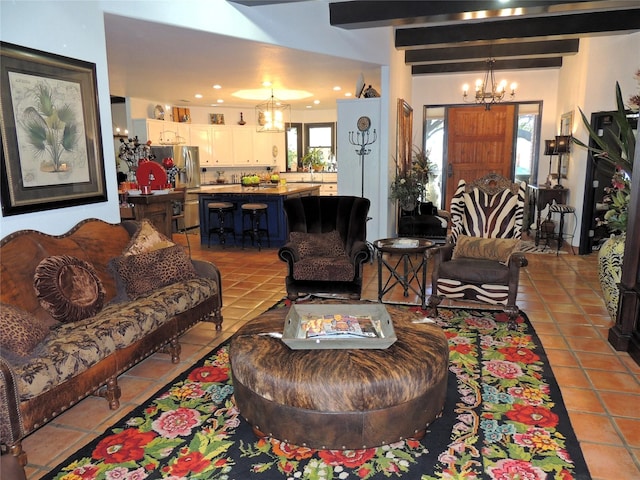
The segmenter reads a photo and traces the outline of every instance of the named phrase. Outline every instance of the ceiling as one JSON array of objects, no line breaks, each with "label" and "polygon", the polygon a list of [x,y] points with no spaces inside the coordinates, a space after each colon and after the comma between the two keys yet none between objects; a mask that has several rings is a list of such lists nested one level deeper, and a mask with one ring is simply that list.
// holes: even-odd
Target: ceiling
[{"label": "ceiling", "polygon": [[[322,109],[336,109],[336,98],[345,98],[345,92],[354,93],[361,72],[366,79],[380,79],[380,65],[336,57],[188,29],[109,14],[105,14],[105,25],[110,91],[111,96],[150,99],[175,106],[210,106],[220,99],[225,99],[220,106],[251,107],[269,98],[269,92],[259,101],[237,99],[230,94],[236,90],[261,88],[262,81],[271,80],[276,98],[280,88],[305,90],[313,94],[307,99],[287,102],[295,109],[313,108]],[[217,83],[223,87],[217,91],[211,87]],[[196,93],[202,93],[203,99],[193,98]],[[338,85],[343,89],[337,92],[332,89]],[[314,105],[313,100],[319,100],[320,104]]]},{"label": "ceiling", "polygon": [[[589,1],[585,0],[563,1],[518,0],[502,1],[469,0],[463,1],[374,1],[337,1],[328,4],[331,26],[350,30],[386,26],[394,27],[396,48],[405,52],[405,59],[414,76],[446,73],[483,71],[489,57],[496,58],[494,69],[559,68],[565,56],[577,54],[580,38],[593,35],[609,35],[640,30],[640,1],[630,0]],[[264,79],[272,81],[276,96],[279,88],[306,90],[313,95],[305,100],[288,101],[294,109],[312,108],[333,109],[337,98],[345,98],[345,92],[354,93],[361,72],[368,84],[379,78],[379,65],[314,53],[113,15],[105,14],[105,26],[111,96],[147,98],[182,106],[216,106],[252,107],[258,102],[237,99],[230,94],[236,90],[259,88]],[[257,8],[265,4],[300,0],[231,0],[236,3]],[[213,84],[223,85],[221,90],[213,90]],[[195,93],[202,93],[203,99],[195,99]],[[340,86],[343,90],[335,92],[333,86]]]},{"label": "ceiling", "polygon": [[411,65],[412,75],[481,71],[486,69],[486,59],[495,58],[494,70],[561,67],[563,57],[577,53],[580,38],[593,35],[609,35],[640,30],[640,1],[626,0],[612,0],[600,1],[578,0],[569,1],[529,0],[399,1],[344,1],[330,4],[330,25],[348,29],[356,29],[387,26],[395,27],[395,47],[405,51],[405,63]]}]

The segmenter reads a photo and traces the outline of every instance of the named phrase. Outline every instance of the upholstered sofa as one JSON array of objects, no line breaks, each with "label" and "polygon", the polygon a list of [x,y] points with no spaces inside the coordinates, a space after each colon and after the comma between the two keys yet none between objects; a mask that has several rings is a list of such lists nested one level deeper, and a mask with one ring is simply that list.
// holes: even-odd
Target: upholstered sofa
[{"label": "upholstered sofa", "polygon": [[366,230],[367,216],[370,206],[370,199],[352,196],[308,196],[286,199],[283,204],[287,222],[288,242],[279,249],[279,259],[287,263],[288,269],[285,281],[288,298],[295,301],[301,294],[341,294],[353,299],[360,299],[362,287],[362,265],[371,258],[371,252],[366,241]]},{"label": "upholstered sofa", "polygon": [[111,410],[119,407],[120,388],[117,380],[119,375],[155,351],[167,352],[175,364],[179,361],[180,349],[179,336],[199,321],[213,321],[221,329],[221,281],[218,269],[211,263],[190,259],[184,248],[163,236],[148,222],[124,222],[115,226],[93,218],[82,222],[64,235],[54,236],[30,230],[18,231],[0,241],[0,302],[0,438],[3,454],[16,455],[24,466],[27,459],[20,440],[89,394],[106,397]]}]

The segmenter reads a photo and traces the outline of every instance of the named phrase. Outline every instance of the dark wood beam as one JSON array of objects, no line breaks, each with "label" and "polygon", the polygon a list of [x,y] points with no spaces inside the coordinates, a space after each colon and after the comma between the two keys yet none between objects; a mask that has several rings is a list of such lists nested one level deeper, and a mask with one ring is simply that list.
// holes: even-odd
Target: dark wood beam
[{"label": "dark wood beam", "polygon": [[576,54],[579,48],[579,39],[567,39],[563,40],[537,41],[475,46],[457,46],[438,48],[431,48],[405,51],[405,64],[417,64],[447,62],[453,62],[462,60],[482,58],[529,57],[539,57]]},{"label": "dark wood beam", "polygon": [[[412,75],[420,75],[446,73],[475,72],[487,71],[487,64],[484,59],[483,61],[464,62],[429,64],[413,65],[411,68]],[[494,70],[512,70],[529,69],[552,68],[558,68],[562,66],[562,57],[556,57],[552,58],[519,59],[515,60],[496,60],[494,66]]]},{"label": "dark wood beam", "polygon": [[563,36],[574,37],[585,34],[630,31],[640,30],[640,9],[632,9],[621,12],[602,12],[568,15],[562,15],[537,18],[516,19],[451,26],[440,26],[398,29],[395,33],[395,44],[398,49],[413,49],[431,45],[437,45],[456,44],[461,42],[506,40],[511,39],[519,39],[550,38]]},{"label": "dark wood beam", "polygon": [[469,13],[481,14],[483,18],[497,17],[512,9],[519,9],[518,15],[538,15],[555,11],[578,10],[588,8],[612,8],[622,2],[606,1],[580,0],[569,1],[565,0],[556,1],[546,0],[513,0],[507,4],[502,4],[494,0],[440,1],[402,1],[398,0],[388,1],[375,0],[371,1],[359,1],[352,1],[329,3],[330,21],[331,25],[347,29],[351,29],[386,26],[398,26],[418,23],[468,20]]}]

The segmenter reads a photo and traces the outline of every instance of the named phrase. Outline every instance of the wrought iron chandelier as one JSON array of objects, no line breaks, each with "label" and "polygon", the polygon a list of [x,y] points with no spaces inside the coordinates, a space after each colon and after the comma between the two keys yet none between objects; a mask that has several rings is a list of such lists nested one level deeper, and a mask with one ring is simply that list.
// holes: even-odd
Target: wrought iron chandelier
[{"label": "wrought iron chandelier", "polygon": [[[469,84],[463,84],[463,100],[466,102],[473,102],[485,105],[486,110],[490,110],[491,105],[503,101],[507,88],[507,81],[503,79],[500,83],[496,83],[494,72],[495,59],[491,58],[486,60],[487,66],[487,72],[485,73],[484,80],[480,79],[476,80],[475,87],[475,95],[469,100]],[[511,83],[510,90],[509,99],[513,99],[517,87],[517,83]]]},{"label": "wrought iron chandelier", "polygon": [[281,102],[275,98],[272,89],[270,99],[263,103],[257,105],[256,107],[257,132],[284,132],[286,125],[290,120],[290,105]]}]

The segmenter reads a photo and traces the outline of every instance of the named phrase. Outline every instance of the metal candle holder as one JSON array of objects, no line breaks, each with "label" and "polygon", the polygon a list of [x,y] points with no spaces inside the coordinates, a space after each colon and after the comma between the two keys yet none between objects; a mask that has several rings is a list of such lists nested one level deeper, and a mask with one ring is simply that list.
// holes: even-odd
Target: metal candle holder
[{"label": "metal candle holder", "polygon": [[375,128],[373,131],[372,140],[368,130],[363,132],[359,131],[358,132],[350,131],[349,134],[349,140],[350,144],[359,147],[355,152],[360,156],[361,168],[361,188],[362,190],[361,197],[364,197],[364,157],[370,153],[371,149],[366,147],[374,143],[377,139],[377,134]]}]

